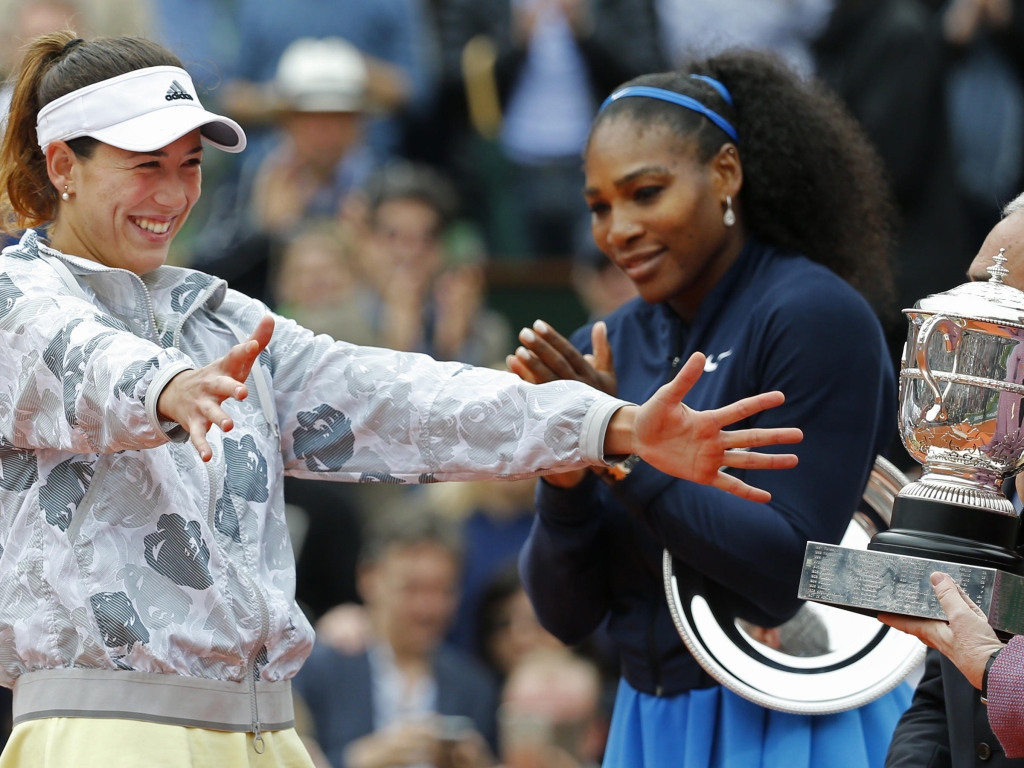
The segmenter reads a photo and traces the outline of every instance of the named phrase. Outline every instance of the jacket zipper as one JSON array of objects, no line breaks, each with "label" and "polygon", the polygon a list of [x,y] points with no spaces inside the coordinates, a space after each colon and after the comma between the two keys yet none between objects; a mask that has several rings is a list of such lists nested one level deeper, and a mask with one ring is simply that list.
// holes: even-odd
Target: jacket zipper
[{"label": "jacket zipper", "polygon": [[260,635],[248,660],[246,671],[250,685],[252,730],[254,737],[253,747],[257,754],[263,754],[265,749],[264,741],[262,735],[258,709],[258,702],[256,686],[256,662],[261,649],[265,647],[269,631],[269,610],[264,596],[254,581],[249,575],[239,571],[248,583],[256,598],[260,613]]},{"label": "jacket zipper", "polygon": [[[236,571],[246,582],[253,594],[259,608],[260,632],[252,652],[247,659],[245,669],[249,687],[252,731],[254,735],[254,750],[259,754],[263,754],[265,748],[259,716],[256,686],[256,664],[260,650],[264,648],[269,634],[269,609],[265,598],[253,579],[236,564]],[[204,464],[209,482],[208,507],[208,524],[211,531],[215,531],[215,491],[219,483],[213,467],[209,464]]]},{"label": "jacket zipper", "polygon": [[[151,333],[149,340],[155,342],[160,346],[158,330],[152,302],[148,288],[136,274],[128,270],[116,268],[99,269],[89,270],[91,274],[100,274],[105,272],[122,273],[129,276],[136,289],[141,286],[147,309],[147,320],[149,324]],[[66,263],[70,263],[63,253],[39,244],[39,250],[46,250],[51,254]]]}]

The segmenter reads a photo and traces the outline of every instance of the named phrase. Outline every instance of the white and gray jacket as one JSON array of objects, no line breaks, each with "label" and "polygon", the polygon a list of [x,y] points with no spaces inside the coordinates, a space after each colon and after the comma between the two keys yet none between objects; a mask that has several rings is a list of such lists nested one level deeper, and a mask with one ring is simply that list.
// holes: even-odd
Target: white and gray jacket
[{"label": "white and gray jacket", "polygon": [[[221,686],[256,707],[258,683],[283,691],[311,649],[313,632],[294,600],[295,566],[284,517],[282,475],[356,482],[415,483],[528,475],[600,462],[607,421],[622,402],[573,381],[532,386],[509,374],[380,349],[359,347],[313,334],[282,317],[248,384],[250,397],[223,403],[236,425],[231,432],[210,431],[213,460],[204,464],[180,427],[158,420],[158,394],[176,373],[215,361],[250,333],[267,308],[207,274],[168,265],[142,276],[53,251],[31,230],[0,256],[0,682],[14,686],[20,719],[84,711],[131,714],[156,707],[152,720],[208,725],[211,716],[195,703],[191,713],[147,703],[153,695],[120,688],[88,688],[82,680],[174,682],[194,691]],[[217,727],[259,731],[259,715],[214,721]],[[27,686],[28,680],[73,681],[65,686]],[[265,728],[288,724],[283,715],[263,719]]]}]

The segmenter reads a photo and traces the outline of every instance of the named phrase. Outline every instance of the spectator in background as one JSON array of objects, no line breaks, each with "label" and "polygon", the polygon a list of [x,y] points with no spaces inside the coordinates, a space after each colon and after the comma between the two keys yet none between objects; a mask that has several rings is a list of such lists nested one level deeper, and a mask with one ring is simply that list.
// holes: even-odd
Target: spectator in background
[{"label": "spectator in background", "polygon": [[928,9],[918,0],[839,0],[824,32],[813,45],[820,77],[838,92],[865,131],[884,162],[903,222],[898,237],[896,280],[897,304],[888,324],[889,345],[894,358],[900,354],[907,328],[896,312],[924,296],[962,281],[963,262],[971,247],[968,240],[962,200],[955,178],[944,104],[945,59],[941,38]]},{"label": "spectator in background", "polygon": [[795,69],[805,75],[813,73],[814,63],[810,49],[811,42],[823,27],[836,0],[655,0],[671,60],[678,65],[689,59],[709,56],[734,47],[768,50],[777,54]]},{"label": "spectator in background", "polygon": [[565,649],[564,645],[541,626],[520,580],[517,566],[513,564],[495,571],[489,580],[482,585],[476,616],[476,638],[479,656],[490,669],[496,680],[503,683],[525,658],[536,651]]},{"label": "spectator in background", "polygon": [[482,244],[472,231],[454,223],[458,203],[451,182],[427,166],[403,162],[389,164],[371,179],[366,188],[366,230],[363,237],[359,260],[365,281],[376,289],[378,302],[373,321],[382,344],[399,350],[423,352],[441,360],[456,360],[475,365],[486,365],[501,360],[511,337],[506,320],[483,306],[486,287],[482,266],[485,256]]},{"label": "spectator in background", "polygon": [[519,552],[528,535],[533,522],[534,512],[533,498],[536,481],[532,479],[497,483],[481,482],[450,484],[435,484],[423,489],[426,506],[460,523],[464,548],[461,580],[461,599],[457,614],[448,638],[454,645],[469,653],[482,654],[483,648],[477,641],[478,614],[482,596],[496,578],[510,569],[515,570]]},{"label": "spectator in background", "polygon": [[942,33],[952,55],[952,65],[947,79],[946,99],[958,180],[966,195],[972,246],[960,256],[965,259],[999,220],[1000,208],[1016,194],[1024,178],[1024,0],[949,0],[939,5]]},{"label": "spectator in background", "polygon": [[[416,107],[430,99],[436,68],[431,57],[431,33],[419,0],[236,0],[239,32],[239,57],[227,101],[237,114],[258,117],[261,110],[260,86],[274,78],[275,64],[294,40],[305,37],[337,36],[344,39],[360,51],[366,63],[368,96],[375,108],[388,113]],[[401,137],[400,125],[393,118],[380,118],[370,127],[370,142],[380,162],[397,152]]]},{"label": "spectator in background", "polygon": [[[442,4],[438,12],[444,75],[450,103],[459,101],[466,84],[463,66],[467,43],[481,35],[489,39],[495,55],[490,71],[505,115],[498,134],[501,150],[511,167],[517,220],[525,237],[521,247],[534,256],[569,256],[582,230],[586,228],[587,212],[578,194],[583,182],[579,156],[598,105],[617,83],[647,72],[660,70],[664,64],[652,0],[452,0]],[[453,149],[453,158],[470,154],[458,146]],[[480,169],[466,169],[465,173],[476,176]],[[497,186],[502,180],[492,179],[491,184]]]},{"label": "spectator in background", "polygon": [[483,766],[492,763],[488,743],[495,744],[496,693],[489,679],[473,660],[441,645],[458,603],[457,581],[462,549],[455,524],[439,516],[410,508],[393,508],[375,518],[377,525],[364,546],[358,583],[374,630],[368,650],[347,656],[319,643],[294,681],[295,691],[303,698],[315,721],[317,742],[336,768],[438,764],[444,745],[442,739],[452,716],[472,719],[472,729],[462,729],[453,748],[462,766]]},{"label": "spectator in background", "polygon": [[350,266],[343,236],[336,227],[324,226],[299,234],[288,242],[273,282],[279,312],[316,333],[325,333],[333,338],[364,346],[377,346],[377,338],[367,319],[371,313],[367,291],[359,282]]},{"label": "spectator in background", "polygon": [[352,45],[338,38],[304,39],[293,42],[280,58],[274,85],[282,110],[277,114],[282,133],[268,155],[253,157],[244,165],[234,202],[228,210],[215,213],[198,246],[194,266],[228,280],[234,288],[274,306],[273,290],[268,283],[269,266],[285,239],[316,221],[335,220],[346,195],[367,180],[374,161],[362,141],[362,124],[368,73],[364,58]]},{"label": "spectator in background", "polygon": [[599,672],[593,664],[564,650],[535,652],[527,657],[513,670],[503,691],[500,717],[501,753],[506,768],[581,768],[599,765],[607,734],[607,724],[600,711],[601,683]]}]

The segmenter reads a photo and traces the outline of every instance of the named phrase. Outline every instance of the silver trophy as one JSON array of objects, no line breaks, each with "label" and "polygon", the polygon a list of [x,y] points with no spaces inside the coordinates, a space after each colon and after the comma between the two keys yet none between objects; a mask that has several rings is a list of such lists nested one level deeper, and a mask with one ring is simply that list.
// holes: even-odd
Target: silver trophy
[{"label": "silver trophy", "polygon": [[929,575],[940,570],[950,574],[987,616],[992,626],[1001,633],[1024,634],[1024,561],[1018,551],[1021,521],[1002,489],[1003,482],[1024,469],[1024,346],[1024,293],[1003,283],[1006,258],[1000,250],[987,282],[968,283],[919,301],[914,309],[904,310],[911,324],[900,373],[899,430],[908,452],[923,465],[922,478],[903,487],[894,501],[890,528],[874,535],[865,551],[809,541],[799,591],[800,598],[874,615],[882,611],[929,618],[946,618],[930,586]]}]

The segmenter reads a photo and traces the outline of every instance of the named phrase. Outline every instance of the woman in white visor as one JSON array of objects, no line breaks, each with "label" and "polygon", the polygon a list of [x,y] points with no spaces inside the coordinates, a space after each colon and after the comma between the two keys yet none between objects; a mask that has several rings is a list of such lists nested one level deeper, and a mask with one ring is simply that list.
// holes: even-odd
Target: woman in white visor
[{"label": "woman in white visor", "polygon": [[639,408],[572,381],[530,386],[514,376],[387,350],[362,348],[311,333],[203,273],[164,265],[169,246],[199,196],[204,144],[239,153],[246,137],[235,122],[205,111],[179,59],[151,42],[126,38],[83,41],[59,32],[28,44],[0,153],[0,198],[6,231],[24,234],[0,256],[0,684],[14,687],[15,730],[0,760],[0,766],[311,766],[294,729],[289,681],[309,653],[314,634],[294,601],[294,564],[284,516],[282,476],[397,483],[528,476],[604,463],[605,457],[637,454],[667,472],[755,499],[767,498],[720,467],[786,468],[796,464],[792,455],[733,450],[799,441],[799,430],[722,431],[723,427],[783,400],[776,392],[703,413],[679,406],[704,361],[696,354],[676,379]]}]

